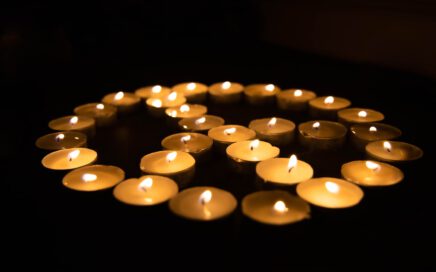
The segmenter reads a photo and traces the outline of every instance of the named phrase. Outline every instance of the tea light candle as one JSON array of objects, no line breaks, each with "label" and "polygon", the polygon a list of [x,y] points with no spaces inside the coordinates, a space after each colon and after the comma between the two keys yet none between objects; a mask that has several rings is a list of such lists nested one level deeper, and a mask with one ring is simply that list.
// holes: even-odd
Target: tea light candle
[{"label": "tea light candle", "polygon": [[230,104],[239,102],[244,88],[245,87],[241,84],[233,82],[226,81],[224,82],[216,83],[210,86],[209,89],[209,93],[211,101],[218,104]]},{"label": "tea light candle", "polygon": [[135,91],[135,95],[143,99],[144,101],[151,97],[156,97],[156,98],[168,96],[171,92],[171,88],[159,85],[156,85],[152,86],[147,86],[139,88]]},{"label": "tea light candle", "polygon": [[235,142],[251,140],[256,137],[255,131],[246,127],[238,125],[223,125],[225,126],[220,126],[213,128],[208,131],[208,136],[213,139],[214,145],[220,153],[225,153],[226,148],[231,144]]},{"label": "tea light candle", "polygon": [[201,132],[205,132],[212,128],[216,127],[221,126],[225,123],[224,119],[218,116],[212,115],[205,115],[200,117],[194,118],[185,118],[179,121],[179,127],[184,130],[189,131]]},{"label": "tea light candle", "polygon": [[281,151],[278,147],[272,146],[269,142],[260,141],[257,139],[252,141],[244,141],[236,142],[228,146],[226,150],[226,154],[229,159],[230,164],[236,172],[245,173],[249,173],[254,172],[254,168],[257,163],[261,161],[277,157]]},{"label": "tea light candle", "polygon": [[153,97],[147,99],[146,102],[148,110],[153,116],[158,117],[164,116],[165,110],[170,107],[178,107],[182,105],[186,102],[186,98],[181,94],[173,91],[168,96],[164,97],[157,98]]},{"label": "tea light candle", "polygon": [[307,163],[303,161],[297,159],[296,155],[291,155],[290,158],[275,158],[269,159],[259,162],[256,166],[256,172],[259,179],[264,182],[270,182],[277,185],[293,185],[312,178],[313,174],[313,170],[311,166]]},{"label": "tea light candle", "polygon": [[248,127],[256,132],[258,139],[269,142],[274,145],[281,146],[287,145],[294,139],[294,135],[295,125],[292,121],[286,119],[273,117],[271,118],[267,118],[257,119],[250,122]]},{"label": "tea light candle", "polygon": [[112,124],[116,119],[117,107],[108,104],[98,103],[89,103],[76,107],[73,112],[78,115],[94,118],[97,126],[104,126]]},{"label": "tea light candle", "polygon": [[298,128],[299,132],[299,139],[302,145],[309,148],[325,150],[336,149],[342,146],[345,141],[345,138],[347,131],[346,127],[341,124],[336,122],[326,121],[310,121],[303,123],[299,124]]},{"label": "tea light candle", "polygon": [[157,151],[143,156],[140,162],[140,169],[146,174],[166,176],[173,179],[178,183],[179,187],[183,187],[187,185],[192,179],[194,175],[195,171],[195,159],[188,153],[181,151]]},{"label": "tea light candle", "polygon": [[58,132],[45,135],[38,138],[35,144],[38,148],[48,150],[57,150],[78,147],[86,147],[87,143],[87,138],[85,134],[79,132],[71,131],[66,131],[64,132]]},{"label": "tea light candle", "polygon": [[297,193],[301,198],[314,205],[327,208],[346,208],[354,206],[360,202],[364,195],[363,191],[358,186],[344,180],[335,178],[324,177],[322,178],[316,178],[308,180],[298,184],[296,188]]},{"label": "tea light candle", "polygon": [[364,151],[366,145],[370,142],[384,140],[392,140],[401,136],[402,132],[397,128],[386,124],[378,123],[376,124],[358,124],[350,126],[350,139],[354,146],[360,150]]},{"label": "tea light candle", "polygon": [[366,147],[366,153],[371,157],[378,160],[389,162],[402,162],[416,160],[422,157],[423,151],[418,147],[414,145],[403,142],[395,141],[376,141],[369,143]]},{"label": "tea light candle", "polygon": [[183,105],[176,107],[171,107],[166,109],[165,111],[169,125],[173,126],[174,127],[178,127],[178,123],[181,119],[186,118],[195,118],[200,117],[206,114],[207,112],[207,107],[203,105],[197,104],[183,104]]},{"label": "tea light candle", "polygon": [[95,132],[95,121],[93,118],[86,116],[67,116],[59,118],[50,121],[48,125],[51,129],[59,131],[76,131],[81,132],[85,134],[89,137],[94,136]]},{"label": "tea light candle", "polygon": [[206,158],[210,152],[213,142],[211,138],[205,135],[197,133],[178,133],[169,136],[163,139],[161,143],[162,147],[169,150],[177,150],[186,152],[190,154],[194,157],[196,161],[200,161],[206,159]]},{"label": "tea light candle", "polygon": [[119,113],[126,113],[131,112],[135,110],[139,107],[141,99],[139,97],[132,93],[120,91],[115,93],[111,93],[103,97],[102,101],[103,103],[112,105],[116,107]]},{"label": "tea light candle", "polygon": [[178,193],[178,186],[173,180],[167,177],[154,175],[147,175],[139,178],[134,178],[128,179],[122,182],[115,187],[113,193],[115,198],[121,202],[131,205],[144,206],[150,206],[159,204],[167,201],[173,197]]},{"label": "tea light candle", "polygon": [[71,148],[67,149],[64,149],[52,152],[45,156],[42,160],[42,165],[48,169],[57,170],[66,170],[73,169],[87,165],[93,163],[97,158],[97,152],[91,149],[85,148]]},{"label": "tea light candle", "polygon": [[329,96],[322,96],[324,97],[319,97],[309,101],[309,110],[312,117],[320,119],[337,120],[337,112],[350,106],[351,102],[345,98]]},{"label": "tea light candle", "polygon": [[208,86],[204,84],[196,82],[190,82],[188,83],[181,83],[174,86],[173,86],[172,90],[183,94],[186,98],[189,103],[201,103],[205,101],[207,96],[208,88]]},{"label": "tea light candle", "polygon": [[309,100],[316,98],[316,94],[312,91],[303,89],[288,89],[281,92],[277,93],[276,97],[277,103],[279,109],[284,110],[301,111],[307,109]]},{"label": "tea light candle", "polygon": [[364,186],[388,186],[396,184],[400,182],[404,177],[404,175],[402,171],[396,167],[389,164],[380,162],[372,161],[352,161],[344,164],[341,169],[342,176],[347,180],[356,184]]},{"label": "tea light candle", "polygon": [[285,225],[301,221],[310,217],[310,206],[300,198],[296,197],[285,191],[279,190],[272,190],[270,191],[261,191],[252,193],[244,197],[242,201],[242,213],[253,220],[261,223],[273,225]]},{"label": "tea light candle", "polygon": [[70,189],[81,191],[96,191],[105,189],[113,187],[124,179],[125,175],[124,171],[120,168],[115,166],[103,165],[91,165],[89,166],[85,166],[74,170],[65,175],[62,181],[63,185]]},{"label": "tea light candle", "polygon": [[245,97],[249,104],[253,105],[257,105],[270,104],[274,102],[276,94],[280,92],[280,88],[277,86],[273,84],[253,84],[245,87],[244,91]]},{"label": "tea light candle", "polygon": [[371,109],[355,108],[347,108],[349,109],[345,109],[338,111],[338,121],[346,125],[350,125],[358,123],[370,123],[382,121],[384,119],[384,115],[381,113],[377,111]]},{"label": "tea light candle", "polygon": [[203,221],[210,221],[219,219],[229,215],[237,208],[237,201],[231,193],[214,187],[193,187],[183,191],[170,200],[169,205],[170,210],[175,214],[179,216],[187,219]]}]

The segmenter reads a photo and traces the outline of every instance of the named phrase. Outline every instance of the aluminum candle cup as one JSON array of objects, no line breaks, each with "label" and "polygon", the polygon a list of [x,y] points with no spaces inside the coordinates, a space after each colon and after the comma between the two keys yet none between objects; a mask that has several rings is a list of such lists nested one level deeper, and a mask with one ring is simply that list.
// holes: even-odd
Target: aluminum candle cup
[{"label": "aluminum candle cup", "polygon": [[165,111],[167,108],[174,107],[179,107],[186,103],[186,99],[182,94],[172,91],[168,96],[164,97],[158,97],[160,98],[152,97],[147,99],[146,102],[147,108],[149,113],[155,117],[161,117],[165,115]]},{"label": "aluminum candle cup", "polygon": [[112,105],[100,103],[89,103],[77,107],[74,109],[74,113],[80,116],[86,116],[94,118],[97,126],[107,126],[113,124],[116,120],[117,108]]},{"label": "aluminum candle cup", "polygon": [[45,156],[42,160],[42,165],[48,169],[57,170],[68,170],[78,168],[92,163],[96,161],[97,157],[97,152],[91,149],[85,148],[71,148],[67,149],[64,149],[52,152]]},{"label": "aluminum candle cup", "polygon": [[103,103],[112,105],[116,107],[119,113],[123,114],[124,113],[129,113],[139,109],[141,98],[132,93],[120,91],[115,93],[111,93],[103,97],[102,101]]},{"label": "aluminum candle cup", "polygon": [[193,156],[197,162],[206,160],[210,155],[211,148],[214,141],[209,137],[203,134],[197,133],[177,133],[167,137],[162,140],[161,144],[164,149],[171,150],[175,150],[187,152]]},{"label": "aluminum candle cup", "polygon": [[367,144],[374,141],[387,140],[392,140],[397,138],[401,136],[402,132],[398,128],[385,124],[379,123],[374,124],[358,124],[350,126],[350,139],[352,144],[359,150],[364,151]]},{"label": "aluminum candle cup", "polygon": [[95,133],[95,121],[93,118],[86,116],[76,116],[70,115],[72,116],[67,116],[55,119],[49,122],[48,127],[54,130],[61,131],[77,131],[87,135],[89,137],[93,137]]},{"label": "aluminum candle cup", "polygon": [[389,164],[380,162],[372,161],[352,161],[347,163],[343,164],[341,171],[343,177],[347,180],[356,184],[363,186],[388,186],[396,184],[400,182],[405,177],[402,171],[396,167]]},{"label": "aluminum candle cup", "polygon": [[209,88],[209,92],[210,98],[213,103],[222,104],[233,104],[239,102],[241,98],[244,88],[244,86],[238,83],[226,81],[224,82],[216,83],[210,86]]},{"label": "aluminum candle cup", "polygon": [[189,82],[187,83],[181,83],[174,86],[173,86],[172,90],[183,94],[186,98],[189,104],[190,103],[203,103],[206,99],[208,91],[208,86],[204,84],[196,82]]},{"label": "aluminum candle cup", "polygon": [[171,92],[171,88],[159,85],[155,85],[153,86],[148,86],[139,88],[135,91],[135,95],[139,97],[145,101],[149,98],[153,97],[158,98],[164,97],[168,96]]},{"label": "aluminum candle cup", "polygon": [[366,151],[367,155],[374,159],[383,161],[396,163],[397,162],[403,162],[416,160],[422,157],[423,151],[418,147],[414,145],[403,142],[393,141],[377,141],[369,143],[366,147]]},{"label": "aluminum candle cup", "polygon": [[66,174],[62,181],[64,186],[70,189],[80,191],[94,191],[103,190],[114,186],[123,180],[125,175],[124,171],[120,168],[115,166],[103,165],[91,165],[89,166],[85,166],[74,170]]},{"label": "aluminum candle cup", "polygon": [[351,102],[345,98],[329,96],[322,96],[324,97],[319,97],[309,101],[309,109],[311,116],[315,119],[337,120],[337,112],[350,106]]},{"label": "aluminum candle cup", "polygon": [[257,119],[250,122],[248,127],[256,132],[257,136],[260,140],[266,141],[274,145],[280,146],[284,146],[288,144],[293,141],[294,137],[295,124],[291,121],[286,119],[273,117],[271,118],[267,118]]},{"label": "aluminum candle cup", "polygon": [[344,143],[346,138],[347,128],[341,124],[336,122],[326,121],[310,121],[303,123],[299,124],[298,128],[299,132],[299,140],[301,144],[307,148],[313,149],[326,150],[332,150],[340,148]]},{"label": "aluminum candle cup", "polygon": [[38,148],[46,150],[56,150],[72,148],[77,147],[86,147],[87,143],[87,138],[85,134],[79,132],[73,131],[67,131],[63,132],[58,132],[45,135],[38,138],[35,144]]},{"label": "aluminum candle cup", "polygon": [[250,140],[255,139],[256,135],[255,131],[246,127],[238,125],[226,125],[213,128],[208,131],[208,136],[213,139],[215,149],[220,153],[225,154],[226,148],[231,144],[235,142]]},{"label": "aluminum candle cup", "polygon": [[216,127],[221,126],[225,123],[224,119],[218,116],[212,115],[205,115],[200,117],[194,118],[185,118],[179,121],[178,125],[182,130],[189,131],[205,133],[210,129]]},{"label": "aluminum candle cup", "polygon": [[278,108],[282,110],[301,111],[308,109],[308,102],[313,99],[316,98],[316,94],[312,91],[303,89],[288,89],[281,92],[277,93],[276,98]]},{"label": "aluminum candle cup", "polygon": [[166,109],[165,112],[168,122],[169,125],[173,127],[178,128],[178,123],[181,119],[186,118],[197,118],[202,116],[206,114],[207,112],[207,107],[203,105],[197,104],[183,104],[183,105],[175,107],[171,107]]},{"label": "aluminum candle cup", "polygon": [[246,86],[244,90],[245,98],[249,104],[254,105],[258,105],[273,104],[275,101],[275,97],[278,92],[280,92],[280,88],[279,87],[272,84],[254,84]]},{"label": "aluminum candle cup", "polygon": [[381,113],[377,111],[371,109],[357,108],[347,108],[349,109],[345,109],[338,111],[338,118],[339,122],[343,123],[344,125],[349,126],[353,124],[366,123],[372,123],[381,121],[384,119],[384,115]]}]

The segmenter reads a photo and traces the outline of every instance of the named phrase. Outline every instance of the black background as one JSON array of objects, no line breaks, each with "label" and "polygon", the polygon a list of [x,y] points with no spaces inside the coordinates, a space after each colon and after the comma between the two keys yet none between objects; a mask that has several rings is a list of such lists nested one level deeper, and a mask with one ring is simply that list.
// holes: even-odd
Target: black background
[{"label": "black background", "polygon": [[[108,1],[84,6],[76,2],[27,4],[2,8],[2,83],[4,92],[13,96],[2,101],[6,128],[2,134],[2,159],[8,175],[5,182],[7,195],[13,197],[6,204],[7,228],[4,234],[11,242],[8,248],[15,268],[28,265],[55,271],[97,271],[114,268],[147,270],[151,268],[234,268],[238,269],[263,268],[270,270],[302,270],[315,267],[334,268],[397,268],[409,265],[416,267],[434,267],[434,210],[433,197],[435,188],[432,167],[433,116],[432,97],[436,84],[434,80],[407,73],[370,65],[349,63],[325,58],[265,43],[258,36],[263,21],[257,16],[256,1],[206,1],[198,3],[190,1]],[[150,208],[131,207],[119,203],[111,196],[111,190],[89,193],[74,192],[62,187],[61,180],[65,173],[43,169],[39,162],[45,153],[34,148],[34,141],[40,136],[50,132],[46,123],[57,117],[71,114],[74,106],[100,100],[105,94],[121,89],[132,91],[140,86],[158,84],[170,86],[183,81],[196,81],[210,84],[226,80],[248,83],[274,83],[283,88],[295,87],[313,89],[319,95],[334,95],[349,98],[353,105],[378,109],[385,114],[387,123],[397,126],[403,131],[402,140],[419,145],[426,154],[421,160],[401,166],[407,176],[402,183],[389,188],[365,189],[365,197],[360,205],[346,210],[328,210],[312,207],[312,219],[285,227],[269,227],[251,222],[241,215],[240,208],[230,217],[217,222],[201,223],[182,220],[171,214],[166,205]],[[99,163],[116,165],[124,169],[127,177],[139,177],[139,160],[143,155],[160,149],[160,140],[174,132],[164,126],[162,121],[149,116],[144,108],[136,114],[121,118],[115,127],[97,129],[97,136],[89,145],[99,153]],[[240,201],[245,194],[258,189],[251,178],[238,176],[229,171],[224,157],[216,155],[212,161],[198,165],[194,185],[212,185],[231,191]],[[347,146],[341,152],[316,156],[296,146],[282,150],[282,157],[294,152],[314,166],[316,176],[339,176],[340,165],[351,159],[365,157]],[[280,112],[273,107],[251,107],[242,103],[236,106],[222,107],[208,104],[210,113],[222,116],[229,123],[247,125],[250,120],[259,117],[282,116],[299,123],[309,117]]]}]

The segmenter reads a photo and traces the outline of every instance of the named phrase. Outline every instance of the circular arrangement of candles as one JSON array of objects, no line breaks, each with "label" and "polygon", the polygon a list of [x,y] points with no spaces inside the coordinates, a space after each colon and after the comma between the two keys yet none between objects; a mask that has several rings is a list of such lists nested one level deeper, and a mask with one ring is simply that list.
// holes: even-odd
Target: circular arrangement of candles
[{"label": "circular arrangement of candles", "polygon": [[364,151],[367,144],[374,141],[387,140],[392,140],[397,138],[401,136],[402,132],[397,128],[390,125],[379,123],[374,124],[355,124],[350,127],[350,139],[354,146],[358,149]]},{"label": "circular arrangement of candles", "polygon": [[210,152],[213,142],[211,138],[203,134],[197,133],[179,133],[168,136],[162,140],[161,144],[164,149],[171,150],[177,150],[186,152],[192,155],[196,160],[200,161],[205,159]]},{"label": "circular arrangement of candles", "polygon": [[115,166],[101,165],[91,165],[76,169],[66,174],[62,181],[64,186],[74,190],[81,191],[94,191],[101,190],[113,187],[124,179],[125,175],[124,171],[120,168]]},{"label": "circular arrangement of candles", "polygon": [[404,142],[394,141],[377,141],[369,143],[366,147],[366,153],[371,157],[378,160],[389,162],[399,162],[412,161],[420,158],[423,154],[422,150],[418,147]]},{"label": "circular arrangement of candles", "polygon": [[117,108],[112,105],[100,103],[89,103],[76,107],[73,112],[78,115],[91,117],[95,119],[96,126],[106,126],[114,123],[116,119]]},{"label": "circular arrangement of candles", "polygon": [[319,97],[309,101],[309,109],[310,113],[313,118],[318,119],[337,120],[337,112],[350,106],[351,102],[345,98],[330,96],[322,96],[324,97]]},{"label": "circular arrangement of candles", "polygon": [[60,131],[76,131],[81,132],[85,134],[89,137],[94,136],[95,132],[95,119],[87,116],[64,116],[66,117],[61,117],[53,120],[49,122],[48,126],[53,130]]},{"label": "circular arrangement of candles", "polygon": [[48,169],[57,170],[68,170],[77,168],[93,163],[97,158],[97,152],[91,149],[85,148],[70,148],[68,149],[64,149],[52,152],[45,156],[42,160],[42,165]]},{"label": "circular arrangement of candles", "polygon": [[316,94],[312,91],[303,89],[288,89],[281,92],[277,93],[276,97],[277,103],[278,108],[282,110],[301,111],[306,110],[308,106],[308,102],[313,99],[316,98]]},{"label": "circular arrangement of candles", "polygon": [[165,112],[166,109],[170,107],[178,107],[182,105],[187,101],[185,97],[181,94],[177,92],[174,91],[172,92],[166,96],[158,97],[151,97],[146,100],[146,103],[148,110],[153,116],[158,117],[164,116]]},{"label": "circular arrangement of candles", "polygon": [[276,94],[280,92],[281,91],[279,87],[273,84],[253,84],[245,87],[244,91],[245,97],[248,103],[252,105],[257,105],[270,104],[274,102]]},{"label": "circular arrangement of candles", "polygon": [[205,101],[207,96],[208,90],[208,86],[204,84],[196,82],[190,82],[188,83],[181,83],[176,85],[172,87],[172,90],[183,94],[186,98],[189,103],[201,103]]},{"label": "circular arrangement of candles", "polygon": [[299,140],[302,145],[313,149],[328,150],[337,149],[342,146],[346,139],[346,135],[347,131],[346,127],[339,123],[335,122],[327,121],[321,121],[311,121],[299,124],[298,128],[299,132]]},{"label": "circular arrangement of candles", "polygon": [[109,104],[114,106],[117,107],[119,113],[126,113],[131,112],[135,110],[139,107],[141,99],[139,97],[132,93],[120,91],[119,91],[115,93],[111,93],[103,97],[102,102],[105,104]]},{"label": "circular arrangement of candles", "polygon": [[186,131],[201,132],[206,132],[210,129],[214,128],[215,127],[221,126],[225,123],[224,119],[218,116],[212,115],[204,115],[204,116],[193,118],[185,118],[179,121],[179,124],[178,122],[180,128]]},{"label": "circular arrangement of candles", "polygon": [[208,136],[213,139],[215,148],[221,153],[225,153],[226,148],[231,144],[235,142],[250,140],[254,139],[256,136],[256,132],[246,127],[238,125],[224,125],[217,127],[213,128],[208,131]]},{"label": "circular arrangement of candles", "polygon": [[159,85],[154,85],[152,86],[148,86],[139,88],[135,91],[135,95],[143,99],[144,100],[146,100],[151,97],[155,97],[159,98],[160,97],[164,97],[168,96],[171,92],[171,88]]},{"label": "circular arrangement of candles", "polygon": [[349,108],[338,111],[338,121],[346,125],[348,125],[362,123],[372,123],[381,121],[384,119],[384,115],[381,113],[377,111],[371,109],[355,108]]},{"label": "circular arrangement of candles", "polygon": [[73,131],[67,131],[61,132],[52,133],[39,137],[35,143],[38,148],[48,150],[55,150],[66,149],[76,147],[86,147],[87,143],[87,138],[85,134],[79,132]]},{"label": "circular arrangement of candles", "polygon": [[224,82],[216,83],[210,86],[209,89],[209,93],[211,101],[218,104],[230,104],[239,102],[241,98],[242,93],[244,89],[244,86],[238,83],[226,81]]},{"label": "circular arrangement of candles", "polygon": [[379,162],[367,160],[368,161],[352,161],[344,164],[341,169],[342,176],[347,180],[362,186],[386,186],[393,185],[399,183],[403,179],[404,175],[402,171],[396,167],[386,163]]},{"label": "circular arrangement of candles", "polygon": [[295,124],[291,121],[286,119],[273,117],[271,118],[267,118],[257,119],[250,122],[248,127],[256,132],[257,137],[261,140],[266,141],[274,145],[281,146],[287,145],[293,140],[294,136]]}]

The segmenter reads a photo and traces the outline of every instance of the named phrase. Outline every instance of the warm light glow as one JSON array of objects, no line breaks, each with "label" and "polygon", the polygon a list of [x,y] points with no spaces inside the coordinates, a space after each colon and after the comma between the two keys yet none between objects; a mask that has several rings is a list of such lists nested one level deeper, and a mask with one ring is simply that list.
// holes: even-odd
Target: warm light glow
[{"label": "warm light glow", "polygon": [[96,105],[96,107],[97,109],[102,110],[105,108],[104,104],[100,104],[102,103]]},{"label": "warm light glow", "polygon": [[149,190],[152,187],[153,183],[153,179],[150,177],[145,178],[143,181],[140,182],[139,187],[141,189],[145,191]]},{"label": "warm light glow", "polygon": [[231,82],[227,81],[226,81],[222,83],[221,86],[222,89],[226,89],[226,90],[230,88],[231,86]]},{"label": "warm light glow", "polygon": [[177,110],[173,110],[168,114],[172,117],[176,117],[178,113],[177,114]]},{"label": "warm light glow", "polygon": [[330,104],[334,103],[334,97],[333,96],[329,96],[324,99],[324,104]]},{"label": "warm light glow", "polygon": [[190,90],[191,91],[195,89],[196,87],[196,83],[189,83],[187,86],[187,90]]},{"label": "warm light glow", "polygon": [[175,151],[168,153],[168,155],[166,157],[168,163],[169,163],[175,160],[177,156],[177,152]]},{"label": "warm light glow", "polygon": [[82,175],[82,180],[86,183],[94,181],[97,179],[97,175],[88,173],[86,173]]},{"label": "warm light glow", "polygon": [[297,163],[297,159],[296,155],[291,155],[289,159],[288,166],[288,173],[290,173],[292,169],[296,167]]},{"label": "warm light glow", "polygon": [[375,172],[379,171],[381,167],[380,165],[372,161],[366,161],[365,163],[367,168],[374,171]]},{"label": "warm light glow", "polygon": [[80,152],[81,151],[77,149],[73,151],[71,151],[68,155],[68,160],[71,161],[75,159],[79,156]]},{"label": "warm light glow", "polygon": [[275,86],[273,84],[269,84],[265,86],[265,90],[271,92],[275,89]]},{"label": "warm light glow", "polygon": [[59,142],[65,138],[65,135],[63,134],[59,134],[55,137],[55,141],[58,142]]},{"label": "warm light glow", "polygon": [[295,97],[299,97],[302,96],[303,93],[302,90],[298,89],[294,91],[294,95]]},{"label": "warm light glow", "polygon": [[78,123],[78,118],[79,117],[75,116],[71,118],[69,122],[71,124],[69,125],[74,125]]},{"label": "warm light glow", "polygon": [[226,135],[230,135],[236,132],[236,128],[234,127],[230,127],[232,128],[228,128],[224,130],[224,132]]},{"label": "warm light glow", "polygon": [[370,132],[376,132],[377,130],[377,128],[375,126],[371,126],[369,129]]},{"label": "warm light glow", "polygon": [[162,101],[159,99],[153,99],[151,105],[154,107],[158,108],[162,107]]},{"label": "warm light glow", "polygon": [[389,152],[391,152],[392,146],[390,142],[386,141],[384,141],[383,144],[384,149]]},{"label": "warm light glow", "polygon": [[320,123],[319,122],[315,122],[314,124],[313,122],[312,128],[315,129],[319,129],[320,125]]},{"label": "warm light glow", "polygon": [[191,135],[186,135],[181,137],[181,142],[185,144],[189,141],[191,140]]},{"label": "warm light glow", "polygon": [[195,123],[197,126],[205,123],[206,119],[205,117],[202,117],[197,119],[196,118]]},{"label": "warm light glow", "polygon": [[287,208],[285,203],[283,201],[279,200],[280,201],[276,201],[273,208],[274,208],[275,211],[280,213],[284,213],[288,211],[288,208]]},{"label": "warm light glow", "polygon": [[358,116],[361,118],[363,118],[367,117],[367,112],[363,110],[358,112]]},{"label": "warm light glow", "polygon": [[259,146],[260,141],[258,139],[254,139],[256,140],[251,141],[250,146],[250,150],[253,150]]},{"label": "warm light glow", "polygon": [[156,85],[151,88],[152,93],[157,94],[159,94],[161,92],[162,88],[160,85]]},{"label": "warm light glow", "polygon": [[116,100],[121,100],[124,96],[124,92],[120,91],[118,92],[117,92],[114,98]]},{"label": "warm light glow", "polygon": [[181,106],[180,106],[179,110],[181,110],[179,111],[183,113],[185,112],[189,112],[190,110],[190,109],[189,105],[185,104]]},{"label": "warm light glow", "polygon": [[212,198],[212,192],[210,190],[206,190],[200,195],[199,200],[200,204],[204,205],[210,202]]},{"label": "warm light glow", "polygon": [[177,96],[177,92],[172,92],[168,95],[167,100],[172,101],[176,100]]},{"label": "warm light glow", "polygon": [[326,189],[331,193],[337,194],[338,193],[340,189],[339,185],[335,183],[330,181],[326,181],[325,184]]},{"label": "warm light glow", "polygon": [[276,123],[277,122],[277,118],[276,117],[272,117],[274,118],[271,118],[267,124],[268,128],[269,128],[273,127]]}]

